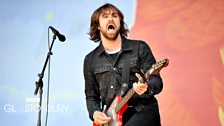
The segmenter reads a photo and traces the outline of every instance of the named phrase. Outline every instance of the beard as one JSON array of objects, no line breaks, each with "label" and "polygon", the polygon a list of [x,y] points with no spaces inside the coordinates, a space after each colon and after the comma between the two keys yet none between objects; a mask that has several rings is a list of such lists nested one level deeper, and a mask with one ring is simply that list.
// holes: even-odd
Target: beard
[{"label": "beard", "polygon": [[118,30],[114,33],[110,33],[110,34],[106,32],[108,31],[101,31],[102,34],[106,39],[111,40],[116,40],[119,34],[119,30]]}]

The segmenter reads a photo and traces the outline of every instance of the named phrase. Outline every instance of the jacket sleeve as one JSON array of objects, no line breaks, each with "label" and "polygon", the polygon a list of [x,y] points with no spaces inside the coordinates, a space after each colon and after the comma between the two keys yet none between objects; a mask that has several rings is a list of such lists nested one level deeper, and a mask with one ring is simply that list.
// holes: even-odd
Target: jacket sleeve
[{"label": "jacket sleeve", "polygon": [[85,82],[85,91],[86,99],[87,111],[88,109],[90,119],[93,121],[93,115],[95,111],[100,111],[100,95],[98,87],[98,85],[95,80],[93,74],[93,72],[91,70],[91,56],[88,55],[85,57],[83,70]]},{"label": "jacket sleeve", "polygon": [[[139,55],[140,69],[142,69],[144,73],[151,68],[152,65],[156,63],[156,60],[150,48],[145,42],[141,41],[139,47]],[[148,93],[151,95],[155,95],[161,92],[163,88],[163,84],[162,79],[160,76],[161,75],[152,75],[147,82],[148,86]]]}]

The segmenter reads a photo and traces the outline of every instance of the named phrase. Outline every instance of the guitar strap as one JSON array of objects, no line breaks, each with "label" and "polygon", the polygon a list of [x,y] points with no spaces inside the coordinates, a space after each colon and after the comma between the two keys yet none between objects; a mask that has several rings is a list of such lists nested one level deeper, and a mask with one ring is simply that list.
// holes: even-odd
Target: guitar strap
[{"label": "guitar strap", "polygon": [[130,71],[131,62],[130,61],[130,57],[128,54],[125,58],[125,60],[123,60],[122,67],[122,73],[121,77],[112,70],[113,73],[120,84],[121,88],[120,89],[120,94],[117,95],[123,96],[126,92],[128,88],[129,79]]},{"label": "guitar strap", "polygon": [[[106,108],[109,107],[109,103],[114,97],[115,92],[115,88],[111,88],[109,87],[113,87],[117,85],[113,85],[111,82],[112,85],[109,85],[106,90],[107,90],[106,96],[104,96],[108,98],[109,99],[105,101],[102,106],[106,105]],[[108,56],[104,56],[107,61],[111,66],[113,68],[114,68],[114,66],[115,62],[110,58]],[[111,70],[118,82],[119,84],[123,83],[121,81],[121,77],[112,69],[113,70]],[[119,55],[118,53],[116,60],[117,59]],[[120,51],[119,53],[121,53]]]},{"label": "guitar strap", "polygon": [[128,88],[129,78],[130,73],[130,69],[131,63],[130,65],[131,61],[130,63],[130,57],[126,57],[126,59],[124,60],[122,72],[122,78],[121,89],[121,93],[120,91],[121,95],[122,97],[126,92]]},{"label": "guitar strap", "polygon": [[[126,92],[128,88],[129,79],[130,71],[131,62],[130,61],[130,57],[128,54],[125,58],[125,60],[123,60],[123,62],[121,66],[122,66],[122,74],[120,77],[113,69],[112,72],[119,83],[121,88],[120,87],[120,92],[118,92],[118,95],[123,96]],[[115,88],[112,89],[110,89],[107,91],[107,95],[109,95],[108,99],[109,97],[109,99],[113,99],[113,96],[108,94],[115,94]],[[114,64],[113,66],[114,62],[109,59],[110,58],[105,57],[108,62],[112,67],[113,68]],[[117,60],[118,59],[120,55],[118,54]],[[106,103],[104,104],[107,104],[107,100]],[[120,51],[119,53],[121,53]]]}]

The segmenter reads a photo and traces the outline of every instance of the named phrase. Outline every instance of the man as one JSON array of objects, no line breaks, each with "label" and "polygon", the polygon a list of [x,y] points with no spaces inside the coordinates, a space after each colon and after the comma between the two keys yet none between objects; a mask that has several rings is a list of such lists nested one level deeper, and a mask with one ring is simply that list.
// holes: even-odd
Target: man
[{"label": "man", "polygon": [[132,87],[136,93],[128,102],[129,109],[126,110],[123,116],[123,126],[160,126],[160,116],[157,101],[154,95],[160,93],[163,87],[162,78],[158,75],[151,76],[149,80],[144,82],[144,77],[143,73],[150,69],[152,65],[156,63],[156,61],[149,46],[145,42],[141,41],[127,39],[128,28],[125,23],[123,13],[118,8],[111,4],[108,3],[96,9],[92,15],[89,34],[92,41],[96,42],[100,42],[98,47],[97,47],[85,57],[84,64],[85,91],[87,108],[88,110],[90,119],[97,125],[106,124],[111,121],[111,117],[107,116],[103,111],[109,108],[115,96],[124,96]]}]

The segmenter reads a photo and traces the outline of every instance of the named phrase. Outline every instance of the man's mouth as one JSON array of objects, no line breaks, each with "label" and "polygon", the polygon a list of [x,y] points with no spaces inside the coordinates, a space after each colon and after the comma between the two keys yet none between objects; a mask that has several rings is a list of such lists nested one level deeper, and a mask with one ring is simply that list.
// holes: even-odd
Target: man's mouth
[{"label": "man's mouth", "polygon": [[111,25],[108,25],[107,30],[110,31],[114,31],[115,27],[113,24],[109,24]]}]

